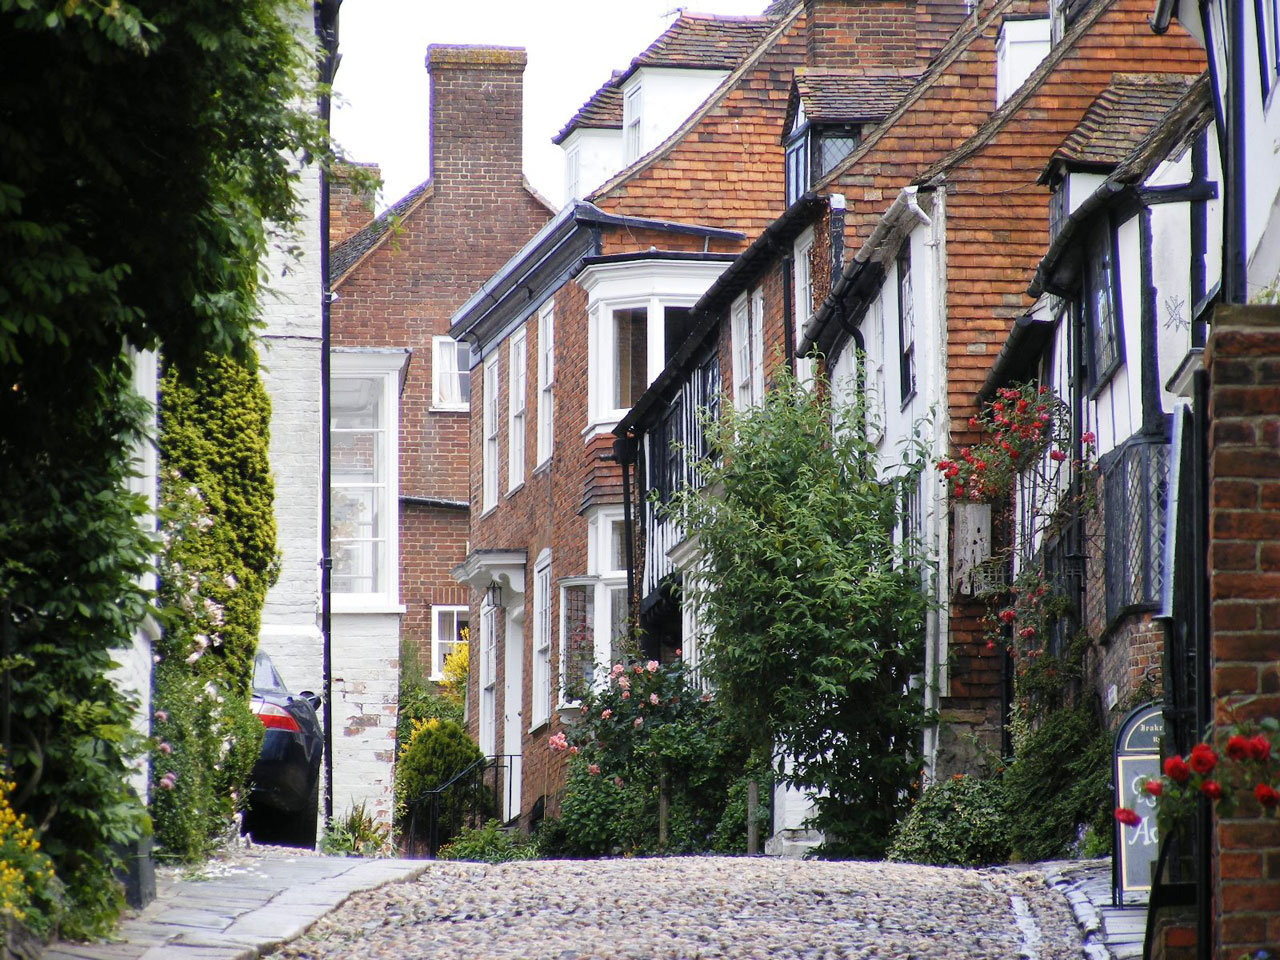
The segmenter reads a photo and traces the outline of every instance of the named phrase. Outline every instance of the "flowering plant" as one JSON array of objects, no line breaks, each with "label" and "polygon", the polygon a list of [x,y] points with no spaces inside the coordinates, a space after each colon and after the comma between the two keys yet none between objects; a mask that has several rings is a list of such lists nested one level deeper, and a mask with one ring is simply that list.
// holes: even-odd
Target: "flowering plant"
[{"label": "flowering plant", "polygon": [[1062,440],[1070,435],[1069,407],[1045,386],[1029,382],[1019,386],[1001,388],[993,401],[968,423],[971,430],[982,430],[988,436],[980,443],[959,448],[958,457],[940,459],[936,465],[953,499],[990,503],[1007,495],[1017,475],[1034,466],[1047,449],[1049,462],[1055,466],[1071,459],[1061,447]]},{"label": "flowering plant", "polygon": [[[1254,724],[1246,723],[1233,725],[1215,748],[1212,741],[1196,744],[1186,756],[1172,755],[1164,760],[1161,776],[1146,778],[1141,784],[1144,804],[1154,808],[1162,830],[1192,814],[1199,795],[1207,797],[1222,816],[1233,816],[1238,806],[1268,816],[1274,816],[1280,800],[1280,750],[1280,721],[1268,716]],[[1115,810],[1115,818],[1124,825],[1137,826],[1143,818],[1136,810],[1120,807]]]}]

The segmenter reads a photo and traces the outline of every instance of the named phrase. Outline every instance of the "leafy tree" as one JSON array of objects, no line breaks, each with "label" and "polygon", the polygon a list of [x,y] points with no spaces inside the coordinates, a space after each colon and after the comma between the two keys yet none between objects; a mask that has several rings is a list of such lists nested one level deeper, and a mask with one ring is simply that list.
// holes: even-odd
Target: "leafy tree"
[{"label": "leafy tree", "polygon": [[704,486],[683,491],[670,506],[700,545],[705,568],[698,581],[687,585],[699,603],[706,628],[707,670],[730,722],[754,733],[757,753],[787,760],[778,773],[795,786],[819,792],[816,824],[827,836],[827,852],[879,857],[919,770],[920,733],[926,718],[919,691],[911,689],[911,677],[921,671],[926,602],[915,544],[894,541],[900,486],[877,475],[875,452],[861,429],[863,411],[855,405],[833,408],[825,381],[808,391],[783,370],[759,409],[726,412],[719,422],[705,425],[718,458],[701,464]]},{"label": "leafy tree", "polygon": [[297,157],[327,155],[322,126],[311,110],[315,51],[308,41],[311,5],[291,0],[111,0],[0,0],[0,35],[7,39],[0,67],[0,402],[0,620],[12,682],[14,807],[35,825],[69,893],[64,933],[95,936],[110,929],[122,901],[110,873],[119,862],[114,846],[137,838],[146,828],[145,815],[124,781],[130,758],[130,705],[108,679],[112,651],[127,646],[146,613],[148,596],[140,585],[152,547],[137,521],[146,503],[126,490],[131,451],[145,431],[149,413],[132,392],[127,349],[163,348],[170,361],[193,370],[207,353],[249,355],[259,291],[259,263],[274,234],[284,243],[296,218]]}]

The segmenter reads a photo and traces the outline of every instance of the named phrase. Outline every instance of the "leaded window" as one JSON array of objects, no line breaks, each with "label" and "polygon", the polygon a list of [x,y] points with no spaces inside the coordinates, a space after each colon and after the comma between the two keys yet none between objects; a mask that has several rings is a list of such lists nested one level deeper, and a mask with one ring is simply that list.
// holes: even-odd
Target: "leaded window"
[{"label": "leaded window", "polygon": [[915,334],[914,302],[911,269],[910,247],[909,241],[904,243],[897,257],[897,279],[899,331],[901,400],[904,405],[914,395],[916,388],[916,377],[914,348]]},{"label": "leaded window", "polygon": [[1085,320],[1089,343],[1090,384],[1095,390],[1103,385],[1121,362],[1121,350],[1115,268],[1110,228],[1104,224],[1091,237],[1087,248],[1084,299]]},{"label": "leaded window", "polygon": [[1169,446],[1164,440],[1137,437],[1119,450],[1104,472],[1106,614],[1108,625],[1130,610],[1155,608],[1160,603],[1164,576],[1164,549],[1168,479]]}]

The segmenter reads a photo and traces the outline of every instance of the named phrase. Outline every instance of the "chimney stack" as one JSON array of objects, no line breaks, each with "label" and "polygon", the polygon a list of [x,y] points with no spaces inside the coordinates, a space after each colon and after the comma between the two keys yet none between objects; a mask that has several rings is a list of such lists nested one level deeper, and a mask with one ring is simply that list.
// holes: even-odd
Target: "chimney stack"
[{"label": "chimney stack", "polygon": [[344,163],[333,166],[330,177],[329,209],[330,225],[330,245],[335,245],[349,238],[369,223],[373,217],[376,199],[372,193],[367,194],[354,188],[350,176],[357,168],[371,171],[375,177],[380,177],[380,169],[376,163]]},{"label": "chimney stack", "polygon": [[524,49],[507,47],[430,45],[425,63],[431,76],[430,109],[431,179],[437,197],[473,185],[478,177],[497,182],[519,182],[522,175],[522,146],[523,74],[528,58]]},{"label": "chimney stack", "polygon": [[865,68],[910,67],[916,63],[916,0],[804,0],[806,20],[807,65],[840,70],[860,70]]}]

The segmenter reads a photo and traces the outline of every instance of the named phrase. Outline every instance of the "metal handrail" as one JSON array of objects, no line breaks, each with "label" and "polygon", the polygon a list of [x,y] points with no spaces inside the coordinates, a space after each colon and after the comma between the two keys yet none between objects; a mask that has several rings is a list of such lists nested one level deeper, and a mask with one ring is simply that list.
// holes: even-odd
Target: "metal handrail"
[{"label": "metal handrail", "polygon": [[[465,826],[478,827],[501,808],[501,788],[505,786],[507,790],[518,789],[520,785],[511,783],[512,761],[520,755],[496,755],[475,760],[452,776],[444,783],[423,792],[405,803],[409,809],[409,819],[405,842],[410,855],[420,848],[419,820],[425,818],[425,826],[421,838],[427,858],[434,859],[443,845]],[[484,781],[489,770],[494,771],[491,785]]]}]

